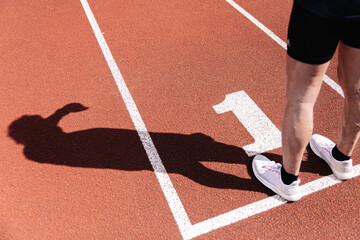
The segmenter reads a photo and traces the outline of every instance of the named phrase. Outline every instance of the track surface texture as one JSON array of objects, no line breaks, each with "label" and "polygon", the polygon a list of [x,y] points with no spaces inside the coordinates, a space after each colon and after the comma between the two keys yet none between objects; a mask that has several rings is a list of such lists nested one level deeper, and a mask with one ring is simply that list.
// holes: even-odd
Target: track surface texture
[{"label": "track surface texture", "polygon": [[[288,203],[256,181],[251,169],[253,154],[261,153],[281,163],[281,145],[279,139],[285,96],[286,78],[285,67],[286,53],[284,45],[292,1],[196,0],[167,1],[151,0],[118,1],[114,0],[52,0],[36,1],[16,0],[8,1],[0,0],[0,105],[1,111],[0,134],[0,240],[70,239],[300,239],[359,239],[360,177],[342,182],[334,180],[329,167],[309,150],[305,153],[300,176],[306,196],[298,202]],[[324,81],[315,110],[314,131],[336,141],[340,130],[343,97]],[[336,55],[327,73],[327,78],[336,83]],[[360,164],[359,147],[353,153],[354,165]]]}]

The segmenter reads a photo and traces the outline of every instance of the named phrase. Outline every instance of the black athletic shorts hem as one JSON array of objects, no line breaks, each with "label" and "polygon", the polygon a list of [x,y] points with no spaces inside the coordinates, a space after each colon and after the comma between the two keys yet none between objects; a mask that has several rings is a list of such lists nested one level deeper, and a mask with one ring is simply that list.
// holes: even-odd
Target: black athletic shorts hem
[{"label": "black athletic shorts hem", "polygon": [[330,61],[333,56],[340,41],[349,46],[360,49],[360,36],[359,32],[360,26],[360,19],[327,19],[316,15],[304,9],[296,4],[294,4],[290,18],[288,33],[287,53],[291,57],[299,61],[310,64],[322,64]]}]

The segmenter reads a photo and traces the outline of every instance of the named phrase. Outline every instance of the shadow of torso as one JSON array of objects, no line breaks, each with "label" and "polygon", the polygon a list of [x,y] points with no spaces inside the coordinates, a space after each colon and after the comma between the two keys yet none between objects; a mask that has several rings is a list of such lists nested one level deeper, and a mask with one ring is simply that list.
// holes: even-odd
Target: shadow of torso
[{"label": "shadow of torso", "polygon": [[251,160],[242,148],[214,141],[211,137],[200,133],[191,134],[161,133],[149,132],[150,136],[156,148],[150,150],[146,153],[137,131],[125,129],[95,128],[67,133],[57,126],[58,121],[65,114],[58,111],[58,117],[43,118],[37,115],[31,116],[24,116],[12,123],[9,128],[9,134],[16,142],[24,145],[24,155],[29,159],[37,162],[75,167],[123,170],[127,171],[154,170],[157,166],[152,166],[148,156],[154,156],[158,154],[168,173],[175,173],[180,174],[198,183],[209,187],[238,189],[260,191],[252,179],[246,179],[230,174],[219,172],[205,167],[201,162],[217,162],[243,164],[247,166],[248,173],[252,178]]}]

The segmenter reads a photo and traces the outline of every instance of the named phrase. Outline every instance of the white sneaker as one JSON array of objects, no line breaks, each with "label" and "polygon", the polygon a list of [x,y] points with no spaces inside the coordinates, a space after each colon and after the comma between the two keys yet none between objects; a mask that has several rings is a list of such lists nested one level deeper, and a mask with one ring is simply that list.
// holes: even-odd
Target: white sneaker
[{"label": "white sneaker", "polygon": [[310,146],[313,152],[319,157],[326,161],[327,163],[330,167],[334,174],[338,179],[343,180],[349,179],[353,177],[353,172],[352,159],[344,161],[339,161],[335,159],[332,155],[332,150],[336,144],[327,138],[318,134],[313,134],[310,141]]},{"label": "white sneaker", "polygon": [[289,185],[284,184],[281,178],[281,164],[271,161],[263,155],[258,155],[254,157],[252,165],[253,171],[256,177],[260,182],[273,191],[282,197],[289,201],[296,201],[302,198],[302,194],[299,186],[300,182],[299,179]]}]

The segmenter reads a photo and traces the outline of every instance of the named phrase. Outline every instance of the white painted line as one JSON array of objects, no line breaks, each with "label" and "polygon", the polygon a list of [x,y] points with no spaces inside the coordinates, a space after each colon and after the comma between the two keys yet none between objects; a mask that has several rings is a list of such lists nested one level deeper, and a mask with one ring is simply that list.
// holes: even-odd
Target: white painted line
[{"label": "white painted line", "polygon": [[231,0],[226,0],[227,2],[242,14],[247,18],[259,28],[263,31],[269,36],[276,42],[285,49],[287,48],[287,44],[283,41],[274,33],[260,22],[244,9],[238,5],[238,4]]},{"label": "white painted line", "polygon": [[344,98],[344,93],[341,87],[334,81],[326,75],[325,74],[323,81],[326,83],[337,92]]},{"label": "white painted line", "polygon": [[[244,9],[232,0],[226,0],[227,2],[242,14],[258,27],[282,47],[286,50],[287,48],[287,44],[282,40],[274,33],[260,22]],[[326,83],[343,97],[344,97],[344,94],[340,86],[334,81],[326,75],[325,75],[323,80]]]},{"label": "white painted line", "polygon": [[[288,202],[278,195],[274,195],[274,196],[261,200],[239,208],[215,217],[196,224],[192,226],[191,238],[193,238],[212,231],[217,229],[234,223],[255,215],[266,211],[282,205]],[[341,180],[338,180],[333,174],[328,176],[324,177],[305,184],[300,187],[303,194],[305,196],[332,186],[342,182]],[[360,164],[354,167],[354,178],[360,176]]]},{"label": "white painted line", "polygon": [[129,91],[117,65],[106,42],[87,1],[88,0],[81,0],[82,5],[98,42],[109,67],[130,115],[144,148],[153,168],[160,185],[178,226],[183,237],[187,239],[188,231],[191,227],[191,223],[180,199],[169,177],[157,151],[144,123],[133,99]]},{"label": "white painted line", "polygon": [[[284,199],[276,195],[228,212],[211,219],[192,225],[180,199],[169,177],[145,125],[115,61],[87,1],[88,0],[80,0],[89,21],[105,58],[129,113],[153,168],[160,185],[178,226],[181,234],[184,239],[190,239],[255,215],[286,203]],[[331,186],[340,182],[331,175],[303,185],[301,188],[304,194],[307,195]],[[355,176],[360,176],[360,164],[355,167]],[[226,0],[230,3],[234,1]]]},{"label": "white painted line", "polygon": [[242,147],[243,149],[249,157],[278,148],[282,147],[281,138],[281,132],[271,121],[252,99],[248,95],[244,90],[225,95],[225,100],[219,104],[213,106],[214,110],[219,114],[227,112],[232,111],[237,118],[255,140],[254,143],[247,145]]}]

